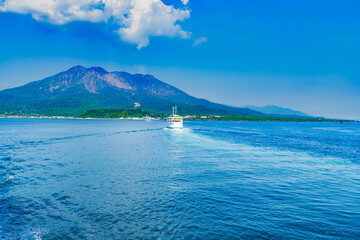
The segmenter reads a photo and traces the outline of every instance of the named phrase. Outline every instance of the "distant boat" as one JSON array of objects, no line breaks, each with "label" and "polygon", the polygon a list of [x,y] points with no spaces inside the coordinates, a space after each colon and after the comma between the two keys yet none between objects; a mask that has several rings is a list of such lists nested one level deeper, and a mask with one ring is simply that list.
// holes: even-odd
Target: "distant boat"
[{"label": "distant boat", "polygon": [[168,128],[183,128],[183,117],[177,115],[177,106],[176,106],[172,108],[172,115],[169,115],[171,116],[167,118],[168,126]]},{"label": "distant boat", "polygon": [[143,120],[150,121],[151,121],[151,118],[148,116],[147,116],[143,118],[145,119]]}]

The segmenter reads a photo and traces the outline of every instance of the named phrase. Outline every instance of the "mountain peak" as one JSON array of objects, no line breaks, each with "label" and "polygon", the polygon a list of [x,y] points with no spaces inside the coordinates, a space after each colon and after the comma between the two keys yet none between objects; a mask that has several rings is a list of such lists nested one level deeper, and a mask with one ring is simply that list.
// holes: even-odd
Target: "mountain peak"
[{"label": "mountain peak", "polygon": [[101,67],[91,67],[87,69],[93,71],[94,71],[101,74],[107,74],[108,72],[104,69]]},{"label": "mountain peak", "polygon": [[92,66],[94,67],[87,68],[83,66],[79,65],[78,65],[76,66],[75,66],[67,70],[69,71],[66,72],[82,71],[92,71],[96,72],[100,74],[106,74],[110,72],[107,72],[104,68],[100,67]]},{"label": "mountain peak", "polygon": [[80,65],[76,65],[78,66],[75,66],[67,70],[70,71],[83,70],[87,69],[86,68]]}]

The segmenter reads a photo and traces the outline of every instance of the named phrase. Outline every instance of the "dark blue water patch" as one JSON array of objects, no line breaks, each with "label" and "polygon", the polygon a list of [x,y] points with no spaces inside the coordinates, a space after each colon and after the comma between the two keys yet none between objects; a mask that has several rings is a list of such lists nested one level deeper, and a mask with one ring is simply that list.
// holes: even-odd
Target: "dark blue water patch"
[{"label": "dark blue water patch", "polygon": [[[23,198],[5,197],[1,194],[0,202],[1,208],[0,213],[3,217],[0,220],[1,229],[4,231],[1,236],[5,239],[14,239],[14,235],[12,233],[15,231],[19,231],[18,226],[26,226],[27,222],[31,221],[32,217],[32,205],[34,204],[32,200]],[[20,232],[17,238],[21,238],[21,230]],[[42,206],[37,209],[43,208]]]},{"label": "dark blue water patch", "polygon": [[0,160],[9,161],[12,159],[10,156],[9,156],[5,157],[4,157]]}]

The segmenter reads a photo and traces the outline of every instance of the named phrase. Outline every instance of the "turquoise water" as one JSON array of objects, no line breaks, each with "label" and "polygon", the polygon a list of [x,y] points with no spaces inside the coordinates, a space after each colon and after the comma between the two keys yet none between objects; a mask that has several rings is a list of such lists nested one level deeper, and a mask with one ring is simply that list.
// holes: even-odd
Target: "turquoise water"
[{"label": "turquoise water", "polygon": [[224,122],[184,122],[184,130],[168,130],[164,121],[87,120],[31,119],[0,119],[0,239],[360,239],[360,124],[314,123]]}]

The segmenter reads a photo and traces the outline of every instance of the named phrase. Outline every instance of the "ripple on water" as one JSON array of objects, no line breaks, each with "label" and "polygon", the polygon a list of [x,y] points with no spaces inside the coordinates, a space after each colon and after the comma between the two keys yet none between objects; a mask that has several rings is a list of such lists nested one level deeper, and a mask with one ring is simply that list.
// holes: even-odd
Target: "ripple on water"
[{"label": "ripple on water", "polygon": [[325,131],[316,127],[335,127],[330,124],[319,125],[292,123],[242,123],[186,122],[187,128],[180,130],[164,129],[166,122],[98,121],[65,121],[45,120],[34,126],[37,120],[23,121],[24,134],[15,134],[7,129],[20,127],[10,124],[0,133],[7,134],[7,138],[0,138],[1,153],[0,158],[0,182],[9,181],[0,187],[0,238],[9,239],[259,239],[357,239],[360,215],[359,201],[360,191],[359,166],[354,160],[359,148],[359,138],[350,132],[350,126],[345,127],[347,131]]}]

